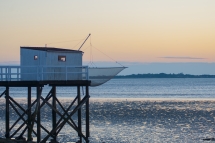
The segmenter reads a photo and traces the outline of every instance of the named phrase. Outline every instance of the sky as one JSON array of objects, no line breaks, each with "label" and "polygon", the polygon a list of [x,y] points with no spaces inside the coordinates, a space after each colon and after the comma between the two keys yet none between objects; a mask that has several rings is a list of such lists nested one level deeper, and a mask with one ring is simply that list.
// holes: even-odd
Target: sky
[{"label": "sky", "polygon": [[[11,1],[0,0],[0,64],[15,63],[19,63],[20,56],[19,51],[21,46],[41,46],[56,47],[74,49],[78,49],[85,38],[91,33],[90,37],[82,48],[85,54],[83,58],[85,62],[92,61],[96,63],[118,62],[128,66],[127,73],[142,72],[146,72],[149,64],[154,66],[150,72],[158,73],[163,71],[170,72],[172,71],[172,64],[181,68],[179,72],[187,72],[185,64],[198,67],[190,71],[190,73],[196,73],[196,70],[202,71],[201,74],[207,74],[214,70],[209,71],[213,66],[215,62],[215,0],[149,0],[91,0],[87,1],[81,0],[77,1],[71,0],[57,1],[59,0],[39,0],[35,1],[19,0],[9,0]],[[206,66],[211,67],[204,71],[200,70]],[[163,68],[164,63],[167,67]],[[160,63],[160,66],[155,65]],[[171,69],[168,71],[165,69]]]}]

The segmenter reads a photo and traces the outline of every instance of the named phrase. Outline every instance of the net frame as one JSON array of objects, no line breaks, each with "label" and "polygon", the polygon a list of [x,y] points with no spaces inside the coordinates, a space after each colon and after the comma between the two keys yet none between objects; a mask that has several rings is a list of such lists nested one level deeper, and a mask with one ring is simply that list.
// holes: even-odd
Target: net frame
[{"label": "net frame", "polygon": [[92,67],[89,67],[88,71],[89,73],[89,80],[91,80],[91,86],[97,86],[101,85],[105,83],[114,77],[119,73],[126,68],[128,67],[97,67],[99,68],[95,67],[96,68]]}]

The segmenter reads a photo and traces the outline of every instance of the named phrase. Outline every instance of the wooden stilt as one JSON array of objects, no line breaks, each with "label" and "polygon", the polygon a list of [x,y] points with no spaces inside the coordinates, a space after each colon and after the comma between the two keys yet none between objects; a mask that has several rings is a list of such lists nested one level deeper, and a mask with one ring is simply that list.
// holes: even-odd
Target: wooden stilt
[{"label": "wooden stilt", "polygon": [[[89,138],[90,134],[89,127],[89,89],[90,81],[48,81],[40,82],[34,81],[30,82],[20,81],[15,82],[12,81],[8,82],[0,82],[6,89],[0,95],[0,99],[5,93],[5,136],[6,140],[10,140],[16,137],[16,141],[26,142],[32,142],[32,133],[37,137],[37,143],[45,143],[50,137],[52,143],[57,143],[57,136],[66,124],[68,125],[77,132],[79,138],[79,142],[85,141],[83,142],[89,143]],[[67,108],[64,107],[62,103],[58,99],[56,93],[56,86],[77,86],[77,95]],[[9,93],[10,87],[27,87],[27,108],[25,107],[10,96]],[[50,107],[52,111],[52,130],[50,130],[41,124],[41,108],[45,105]],[[86,107],[86,134],[82,134],[82,122],[85,120],[82,120],[82,108],[84,104]],[[43,98],[42,94],[42,86],[49,84],[52,88],[45,98]],[[18,117],[10,126],[10,113],[12,109]],[[32,87],[36,87],[36,99],[31,103],[32,97]],[[82,99],[80,91],[81,86],[86,87],[86,94]],[[44,139],[41,138],[41,131],[47,133]],[[78,115],[78,120],[76,123],[73,119],[73,115]],[[57,105],[63,109],[61,110],[57,110]],[[52,103],[48,102],[52,97]],[[25,139],[24,135],[27,135],[27,141]],[[34,125],[36,122],[36,129]],[[59,117],[59,120],[56,118]]]},{"label": "wooden stilt", "polygon": [[27,98],[28,102],[28,112],[27,110],[28,118],[28,124],[27,122],[28,126],[28,134],[27,141],[32,141],[32,139],[33,139],[31,134],[32,132],[31,127],[30,129],[31,125],[31,88],[29,85],[28,90],[28,100]]},{"label": "wooden stilt", "polygon": [[[78,111],[78,128],[79,132],[83,132],[82,131],[82,127],[81,120],[81,107]],[[80,87],[81,86],[77,86],[77,91],[78,101],[77,99],[78,103],[79,104],[81,100]],[[80,139],[79,138],[80,142],[81,143],[82,143],[82,135],[81,137],[80,133],[78,135]]]},{"label": "wooden stilt", "polygon": [[41,122],[40,117],[40,102],[41,94],[40,87],[39,86],[35,87],[37,88],[37,107],[35,108],[38,108],[36,112],[37,114],[37,143],[40,143],[41,139],[41,130],[40,126]]},{"label": "wooden stilt", "polygon": [[5,95],[6,93],[5,99],[6,97],[6,115],[5,113],[6,117],[5,115],[6,125],[5,123],[6,128],[6,132],[5,137],[8,138],[9,138],[10,134],[9,129],[10,129],[9,120],[10,122],[9,109],[9,86],[6,86],[6,91]]},{"label": "wooden stilt", "polygon": [[6,94],[6,89],[0,96],[0,98],[4,95]]},{"label": "wooden stilt", "polygon": [[[88,139],[90,135],[89,126],[89,98],[88,99],[86,102],[86,143],[89,143],[89,139]],[[89,97],[89,91],[89,86],[86,86],[86,97]]]},{"label": "wooden stilt", "polygon": [[[52,105],[54,109],[56,109],[56,86],[52,86]],[[52,108],[52,125],[53,129],[56,128],[56,114],[55,110],[53,110]],[[53,140],[54,141],[56,142],[57,138],[56,136],[56,132],[54,132],[53,135],[54,135]]]}]

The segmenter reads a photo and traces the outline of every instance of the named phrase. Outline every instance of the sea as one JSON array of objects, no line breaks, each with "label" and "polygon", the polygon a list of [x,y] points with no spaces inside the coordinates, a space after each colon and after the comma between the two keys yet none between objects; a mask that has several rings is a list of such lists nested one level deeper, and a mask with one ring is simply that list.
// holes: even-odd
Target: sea
[{"label": "sea", "polygon": [[[90,87],[89,91],[90,95],[90,143],[159,143],[170,143],[174,142],[181,143],[202,143],[207,142],[204,140],[215,140],[215,78],[136,78],[134,79],[112,79],[103,85],[95,87]],[[57,96],[60,100],[64,108],[66,108],[70,105],[77,93],[76,87],[57,87]],[[58,135],[58,142],[63,143],[76,143],[79,139],[77,134],[67,123]],[[27,108],[27,101],[22,99],[27,99],[27,88],[21,88],[11,87],[10,92],[10,96],[14,98],[22,107]],[[47,106],[43,106],[41,112],[42,124],[47,130],[51,130],[52,126],[52,121],[51,108]],[[4,137],[5,133],[5,100],[2,96],[0,100],[0,137]],[[10,122],[11,126],[17,119],[17,113],[11,107],[10,112]],[[45,97],[52,88],[44,85],[42,95]],[[12,134],[23,122],[21,119],[16,126],[11,130]],[[36,97],[36,92],[35,88],[32,88],[32,96]],[[82,98],[85,94],[85,87],[81,88]],[[77,115],[75,114],[73,118],[74,122],[77,123]],[[85,123],[83,119],[82,126],[83,124],[83,133],[85,133]],[[42,138],[48,134],[44,131],[42,131]],[[82,117],[85,118],[84,105],[83,108]],[[6,87],[1,87],[0,92],[4,91]],[[58,111],[62,111],[60,106],[57,106]],[[19,131],[16,135],[17,136],[23,132]],[[17,107],[20,113],[24,112]],[[36,135],[32,136],[36,141]],[[25,132],[24,137],[28,136]]]},{"label": "sea", "polygon": [[[90,90],[89,90],[91,98],[173,98],[171,99],[177,98],[181,98],[185,99],[192,98],[215,98],[215,78],[135,78],[133,79],[112,79],[104,84],[99,86],[94,87],[90,87]],[[68,98],[77,96],[77,91],[76,87],[57,87],[57,98]],[[10,96],[17,98],[23,98],[27,97],[27,88],[15,87],[10,87]],[[46,96],[52,87],[44,86],[43,89],[42,96]],[[32,96],[35,97],[36,95],[36,89],[32,87]],[[84,86],[81,90],[81,94],[85,96],[85,91]],[[0,91],[4,92],[5,87],[0,87]]]}]

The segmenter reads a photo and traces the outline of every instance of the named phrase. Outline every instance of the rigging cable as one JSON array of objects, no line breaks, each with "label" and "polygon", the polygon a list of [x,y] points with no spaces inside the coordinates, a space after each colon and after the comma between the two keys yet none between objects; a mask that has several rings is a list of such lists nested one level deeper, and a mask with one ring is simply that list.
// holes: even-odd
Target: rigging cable
[{"label": "rigging cable", "polygon": [[93,61],[93,53],[92,49],[91,36],[90,38],[90,62],[92,66],[93,68],[93,66],[97,67]]},{"label": "rigging cable", "polygon": [[[88,49],[90,47],[91,49],[91,46],[89,46],[85,48],[81,51],[84,51]],[[88,60],[90,61],[86,64],[88,65],[92,65],[93,66],[91,62],[91,60]],[[90,59],[91,59],[91,58],[90,57]]]},{"label": "rigging cable", "polygon": [[[73,49],[82,42],[81,40],[78,44],[73,47]],[[83,38],[82,40],[84,40]]]},{"label": "rigging cable", "polygon": [[126,67],[124,66],[123,65],[119,63],[115,60],[103,52],[96,48],[97,47],[91,46],[93,47],[106,56],[112,60],[116,63],[123,67]]},{"label": "rigging cable", "polygon": [[48,43],[44,44],[47,46],[48,44],[52,44],[65,43],[67,42],[80,41],[85,39],[77,39],[79,40],[75,40],[63,41],[56,42]]}]

